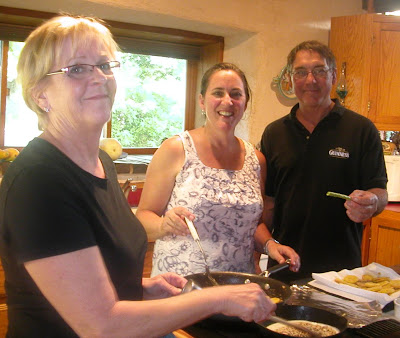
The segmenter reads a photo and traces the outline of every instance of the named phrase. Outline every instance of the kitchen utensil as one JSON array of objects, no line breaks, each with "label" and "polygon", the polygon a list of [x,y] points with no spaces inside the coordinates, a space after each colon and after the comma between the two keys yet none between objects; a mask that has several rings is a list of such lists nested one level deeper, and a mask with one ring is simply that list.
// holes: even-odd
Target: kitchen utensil
[{"label": "kitchen utensil", "polygon": [[[275,313],[278,316],[287,320],[305,320],[329,325],[335,327],[340,331],[338,333],[330,336],[331,337],[340,337],[347,328],[347,319],[332,312],[317,308],[306,306],[299,306],[283,304],[278,304]],[[270,337],[288,337],[288,336],[273,331],[268,329],[268,326],[274,323],[272,320],[267,320],[258,324],[265,327]]]},{"label": "kitchen utensil", "polygon": [[207,263],[206,256],[201,244],[200,239],[198,235],[197,231],[192,221],[185,217],[185,220],[188,226],[190,232],[194,240],[197,244],[199,247],[204,259],[205,264],[206,274],[207,276],[214,286],[216,286],[218,285],[217,281],[213,278],[210,272],[209,267]]},{"label": "kitchen utensil", "polygon": [[260,273],[260,276],[268,277],[273,273],[280,271],[289,267],[292,260],[288,259],[283,263],[275,265],[264,271]]},{"label": "kitchen utensil", "polygon": [[334,192],[328,191],[326,194],[326,196],[334,197],[343,199],[347,200],[351,200],[351,197],[347,195]]},{"label": "kitchen utensil", "polygon": [[190,292],[194,290],[199,290],[203,288],[201,287],[195,283],[193,279],[188,279],[187,282],[183,288],[181,292],[182,293],[186,293]]},{"label": "kitchen utensil", "polygon": [[271,316],[269,320],[274,322],[283,324],[294,328],[303,332],[307,334],[311,337],[321,337],[321,335],[316,333],[315,332],[304,327],[303,326],[292,321],[289,321],[285,319],[278,316],[273,316],[275,315]]}]

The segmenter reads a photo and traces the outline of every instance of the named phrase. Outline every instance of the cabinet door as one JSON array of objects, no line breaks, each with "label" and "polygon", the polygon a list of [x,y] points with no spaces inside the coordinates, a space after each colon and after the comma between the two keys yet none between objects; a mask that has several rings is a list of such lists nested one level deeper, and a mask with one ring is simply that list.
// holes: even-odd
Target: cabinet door
[{"label": "cabinet door", "polygon": [[370,263],[375,262],[387,266],[391,266],[400,264],[400,220],[399,213],[394,213],[389,211],[385,211],[371,220],[371,236],[369,254],[368,262]]},{"label": "cabinet door", "polygon": [[[348,89],[348,94],[345,99],[345,107],[365,116],[368,116],[368,108],[370,77],[370,72],[372,40],[372,24],[374,15],[370,14],[363,15],[341,17],[335,17],[331,19],[331,28],[329,44],[336,58],[338,78],[340,74],[342,63],[346,61],[346,78]],[[334,86],[331,93],[331,97],[337,97],[336,90],[336,86]]]},{"label": "cabinet door", "polygon": [[368,116],[380,130],[399,130],[400,122],[400,23],[396,23],[374,22],[373,26],[374,36],[372,52],[371,69],[370,96],[370,100],[371,104]]}]

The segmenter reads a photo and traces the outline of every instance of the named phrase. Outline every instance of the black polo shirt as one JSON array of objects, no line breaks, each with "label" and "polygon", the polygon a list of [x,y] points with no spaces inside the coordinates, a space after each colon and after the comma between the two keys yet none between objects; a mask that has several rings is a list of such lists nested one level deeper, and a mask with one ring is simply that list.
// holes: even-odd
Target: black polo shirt
[{"label": "black polo shirt", "polygon": [[262,136],[261,147],[267,161],[266,195],[275,197],[275,205],[273,222],[274,236],[283,244],[293,247],[301,257],[302,266],[300,271],[308,273],[343,269],[361,266],[361,252],[362,224],[353,222],[347,217],[343,200],[326,196],[327,190],[350,195],[355,189],[366,190],[372,188],[386,188],[387,179],[382,147],[378,131],[370,120],[343,107],[335,100],[335,105],[328,115],[319,123],[311,134],[306,129],[295,117],[299,104],[294,106],[289,114],[267,126]]}]

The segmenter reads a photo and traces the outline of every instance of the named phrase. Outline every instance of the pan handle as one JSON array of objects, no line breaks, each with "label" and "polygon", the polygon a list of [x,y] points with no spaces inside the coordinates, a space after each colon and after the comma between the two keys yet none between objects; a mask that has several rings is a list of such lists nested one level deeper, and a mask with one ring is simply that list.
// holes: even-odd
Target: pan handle
[{"label": "pan handle", "polygon": [[268,277],[273,273],[280,271],[289,267],[290,265],[291,260],[289,259],[288,258],[285,262],[274,266],[267,270],[263,271],[260,275],[261,276]]}]

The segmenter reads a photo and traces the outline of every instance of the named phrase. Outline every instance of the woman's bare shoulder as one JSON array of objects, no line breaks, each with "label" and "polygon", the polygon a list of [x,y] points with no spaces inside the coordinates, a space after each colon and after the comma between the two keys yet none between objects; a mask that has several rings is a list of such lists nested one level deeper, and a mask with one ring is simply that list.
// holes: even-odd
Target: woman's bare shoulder
[{"label": "woman's bare shoulder", "polygon": [[182,140],[178,134],[167,139],[162,143],[160,147],[156,153],[159,152],[163,153],[170,154],[178,155],[183,153],[183,145]]}]

